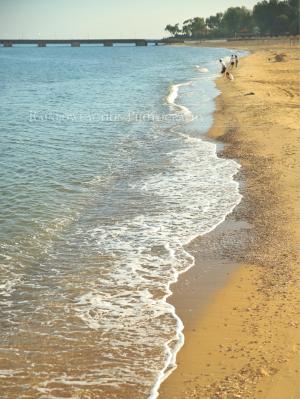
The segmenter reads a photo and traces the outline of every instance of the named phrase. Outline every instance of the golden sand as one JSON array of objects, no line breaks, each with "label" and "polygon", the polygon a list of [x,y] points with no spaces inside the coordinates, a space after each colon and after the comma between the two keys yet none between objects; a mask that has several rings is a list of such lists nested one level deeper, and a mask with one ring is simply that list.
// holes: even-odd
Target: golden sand
[{"label": "golden sand", "polygon": [[[180,295],[184,303],[184,287],[173,301],[180,309],[180,315],[190,327],[185,331],[186,342],[178,356],[178,369],[161,385],[160,399],[217,398],[266,398],[271,399],[300,398],[300,360],[299,255],[299,155],[300,127],[299,108],[299,50],[284,44],[260,45],[241,43],[240,48],[252,48],[252,54],[242,59],[237,70],[233,70],[235,81],[218,80],[217,84],[222,93],[218,98],[214,125],[209,135],[226,144],[221,156],[237,159],[242,166],[239,178],[243,183],[240,188],[245,199],[229,218],[237,224],[240,220],[247,224],[248,228],[235,231],[217,250],[227,261],[240,265],[230,276],[224,287],[218,290],[202,312],[195,306],[192,314],[180,307]],[[209,238],[202,238],[197,243],[199,251]],[[206,257],[203,262],[214,261]],[[218,232],[213,232],[216,237],[221,236]]]}]

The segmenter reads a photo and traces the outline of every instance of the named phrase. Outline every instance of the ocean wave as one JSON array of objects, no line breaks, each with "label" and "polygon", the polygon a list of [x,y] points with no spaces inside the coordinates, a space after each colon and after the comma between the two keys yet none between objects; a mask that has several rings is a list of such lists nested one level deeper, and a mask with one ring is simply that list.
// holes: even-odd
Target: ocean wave
[{"label": "ocean wave", "polygon": [[[158,198],[159,208],[151,210],[128,221],[118,222],[110,226],[97,226],[88,232],[90,243],[102,253],[115,254],[114,265],[98,282],[91,291],[87,292],[78,298],[75,309],[80,318],[92,329],[118,336],[116,347],[134,347],[142,348],[149,345],[149,339],[154,348],[161,348],[160,354],[153,355],[152,366],[148,365],[149,372],[155,381],[151,389],[150,399],[157,398],[160,385],[176,367],[176,355],[184,343],[183,324],[172,305],[166,301],[171,294],[170,285],[177,281],[179,276],[194,265],[194,258],[185,249],[185,245],[196,237],[207,233],[219,225],[241,200],[238,183],[233,179],[240,167],[235,161],[218,158],[215,144],[186,134],[178,127],[171,131],[180,143],[180,148],[169,152],[170,165],[167,171],[159,173],[141,181],[135,185],[146,196]],[[173,106],[178,95],[178,89],[184,84],[174,85],[169,96],[169,101]],[[157,364],[162,364],[161,370],[157,373]],[[136,379],[139,375],[132,375],[132,380]],[[133,365],[136,360],[130,359]]]},{"label": "ocean wave", "polygon": [[186,107],[182,105],[176,103],[175,100],[177,99],[179,92],[179,88],[183,86],[188,86],[192,84],[192,81],[189,81],[189,82],[177,84],[172,85],[170,88],[169,93],[166,98],[167,103],[174,108],[180,111],[185,115],[188,117],[188,116],[192,116],[192,114],[190,110]]},{"label": "ocean wave", "polygon": [[202,73],[206,73],[210,71],[207,69],[207,68],[199,66],[200,65],[196,65],[197,70]]}]

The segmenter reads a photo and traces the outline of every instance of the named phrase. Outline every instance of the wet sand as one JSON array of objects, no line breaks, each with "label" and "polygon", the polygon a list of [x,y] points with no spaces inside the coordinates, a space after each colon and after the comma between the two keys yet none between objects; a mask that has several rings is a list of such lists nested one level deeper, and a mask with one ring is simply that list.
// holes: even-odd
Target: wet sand
[{"label": "wet sand", "polygon": [[237,70],[232,70],[236,80],[232,82],[220,78],[217,83],[222,93],[218,98],[214,125],[209,133],[210,137],[224,143],[220,156],[236,159],[242,167],[238,177],[244,198],[227,220],[213,232],[194,241],[188,249],[196,256],[196,266],[181,277],[179,283],[173,286],[174,295],[170,299],[175,306],[185,325],[185,344],[178,356],[178,368],[162,385],[160,391],[160,399],[191,398],[262,398],[279,399],[300,397],[300,375],[299,254],[299,151],[300,133],[299,93],[300,63],[299,49],[290,47],[290,42],[271,43],[231,43],[230,47],[250,49],[252,54],[242,59]]}]

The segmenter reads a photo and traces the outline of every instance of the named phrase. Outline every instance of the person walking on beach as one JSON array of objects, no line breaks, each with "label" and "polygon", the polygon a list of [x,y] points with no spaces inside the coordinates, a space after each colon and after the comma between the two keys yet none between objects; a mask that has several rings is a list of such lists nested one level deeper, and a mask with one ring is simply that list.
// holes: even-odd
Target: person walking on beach
[{"label": "person walking on beach", "polygon": [[235,55],[235,63],[236,69],[238,66],[238,57],[239,56]]},{"label": "person walking on beach", "polygon": [[221,64],[221,73],[223,76],[226,70],[226,66],[223,60],[221,58],[219,61]]}]

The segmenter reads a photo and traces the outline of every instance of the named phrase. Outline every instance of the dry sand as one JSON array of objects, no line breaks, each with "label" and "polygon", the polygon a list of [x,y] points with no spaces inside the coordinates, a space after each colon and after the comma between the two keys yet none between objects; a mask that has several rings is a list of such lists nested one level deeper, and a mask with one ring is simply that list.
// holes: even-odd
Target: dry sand
[{"label": "dry sand", "polygon": [[[272,44],[234,43],[235,47],[251,49],[252,54],[240,61],[239,69],[232,71],[236,79],[232,82],[220,78],[217,83],[222,93],[218,98],[214,126],[208,135],[225,143],[221,156],[237,159],[242,166],[239,179],[244,200],[220,227],[210,234],[199,238],[191,244],[190,249],[196,256],[196,266],[183,276],[174,289],[175,293],[171,299],[184,322],[186,342],[178,356],[178,369],[161,385],[160,399],[217,398],[267,398],[271,399],[300,398],[300,372],[299,255],[299,148],[299,77],[299,50],[283,43]],[[199,270],[203,270],[203,264],[212,266],[222,271],[215,284],[216,271],[205,279]],[[202,301],[211,295],[209,303]],[[203,294],[203,280],[206,286]]]}]

